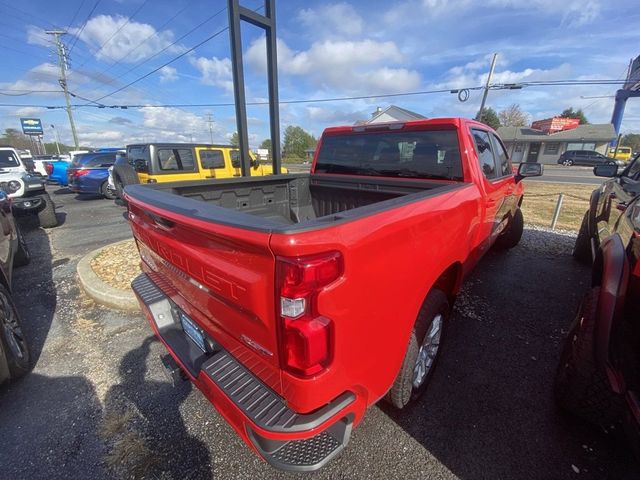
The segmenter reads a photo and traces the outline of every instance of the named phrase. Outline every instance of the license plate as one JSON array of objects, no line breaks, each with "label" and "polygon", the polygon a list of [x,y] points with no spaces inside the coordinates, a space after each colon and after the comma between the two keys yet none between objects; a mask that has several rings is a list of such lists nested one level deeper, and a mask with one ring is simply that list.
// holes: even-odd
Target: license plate
[{"label": "license plate", "polygon": [[179,315],[182,327],[184,331],[191,340],[204,352],[206,351],[205,343],[203,334],[199,327],[197,327],[193,321],[184,314],[185,313],[180,312]]}]

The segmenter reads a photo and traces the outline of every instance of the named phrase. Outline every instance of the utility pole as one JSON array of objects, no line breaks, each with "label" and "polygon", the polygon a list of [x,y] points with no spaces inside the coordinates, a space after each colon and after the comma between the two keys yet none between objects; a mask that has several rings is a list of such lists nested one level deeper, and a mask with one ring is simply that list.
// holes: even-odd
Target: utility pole
[{"label": "utility pole", "polygon": [[488,94],[491,80],[494,70],[496,62],[497,57],[497,53],[494,53],[491,63],[489,74],[486,83],[481,103],[480,109],[476,117],[476,121],[482,121],[482,117],[485,104]]},{"label": "utility pole", "polygon": [[59,144],[60,142],[57,130],[53,124],[51,124],[51,128],[53,129],[55,135],[55,139],[56,147],[58,155],[60,155],[61,154]]},{"label": "utility pole", "polygon": [[211,144],[213,144],[213,130],[212,126],[213,124],[213,120],[210,112],[207,115],[207,123],[209,124],[210,138]]},{"label": "utility pole", "polygon": [[79,144],[76,130],[71,108],[70,98],[67,86],[66,74],[67,66],[67,59],[65,47],[61,40],[60,36],[66,34],[66,31],[60,30],[49,30],[44,33],[54,36],[56,44],[59,64],[60,68],[60,74],[59,83],[63,89],[66,103],[66,108],[68,115],[72,133],[74,144],[76,149],[79,149]]}]

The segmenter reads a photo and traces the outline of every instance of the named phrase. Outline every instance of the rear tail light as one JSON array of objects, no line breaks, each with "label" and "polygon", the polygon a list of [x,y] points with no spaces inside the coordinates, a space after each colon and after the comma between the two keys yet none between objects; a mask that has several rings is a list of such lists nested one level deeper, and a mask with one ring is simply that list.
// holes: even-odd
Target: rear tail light
[{"label": "rear tail light", "polygon": [[71,169],[73,170],[69,170],[70,176],[75,177],[79,177],[87,174],[90,173],[90,170],[82,169]]},{"label": "rear tail light", "polygon": [[341,277],[343,272],[343,260],[340,252],[329,252],[324,254],[293,258],[277,257],[277,297],[281,332],[280,343],[281,364],[284,369],[296,375],[304,377],[315,375],[327,367],[332,357],[333,345],[333,335],[332,320],[323,316],[318,312],[317,303],[318,293]]},{"label": "rear tail light", "polygon": [[52,175],[54,169],[53,164],[46,162],[45,161],[44,165],[47,175]]}]

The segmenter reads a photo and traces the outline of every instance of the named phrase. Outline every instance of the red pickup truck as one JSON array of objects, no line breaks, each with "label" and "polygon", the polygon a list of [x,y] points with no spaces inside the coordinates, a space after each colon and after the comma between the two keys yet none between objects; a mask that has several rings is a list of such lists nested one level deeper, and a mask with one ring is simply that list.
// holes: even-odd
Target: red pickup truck
[{"label": "red pickup truck", "polygon": [[329,128],[322,134],[310,173],[222,180],[129,186],[125,189],[130,221],[141,257],[143,272],[132,285],[154,331],[171,355],[163,359],[170,370],[183,372],[197,386],[250,447],[278,469],[302,471],[316,470],[341,452],[369,406],[384,398],[400,409],[422,394],[433,372],[452,306],[464,277],[494,243],[504,248],[516,246],[523,231],[521,178],[542,174],[540,164],[522,164],[515,175],[503,144],[493,130],[483,124],[459,117],[410,122]]}]

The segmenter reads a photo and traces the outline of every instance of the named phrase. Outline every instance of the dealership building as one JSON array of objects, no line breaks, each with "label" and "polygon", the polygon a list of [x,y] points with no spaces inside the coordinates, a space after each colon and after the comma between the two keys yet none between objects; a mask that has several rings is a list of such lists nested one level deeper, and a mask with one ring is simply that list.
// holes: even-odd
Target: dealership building
[{"label": "dealership building", "polygon": [[533,122],[531,127],[500,127],[497,132],[504,142],[513,163],[528,162],[534,162],[546,164],[555,164],[562,153],[568,150],[593,150],[606,155],[608,146],[616,137],[613,124],[593,124],[579,125],[578,119],[573,119],[554,117],[549,119]]}]

